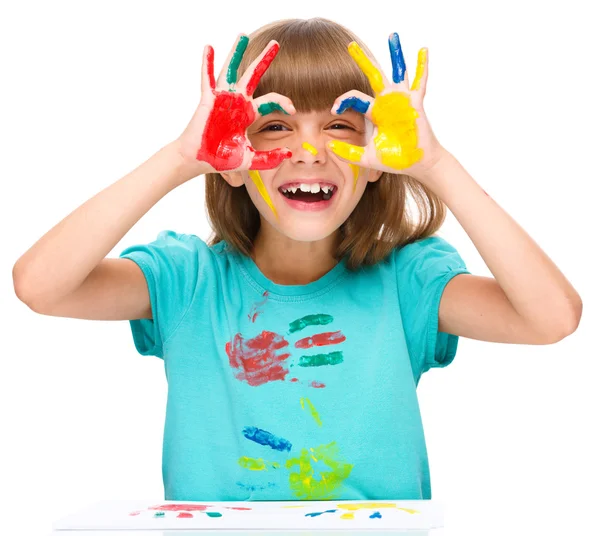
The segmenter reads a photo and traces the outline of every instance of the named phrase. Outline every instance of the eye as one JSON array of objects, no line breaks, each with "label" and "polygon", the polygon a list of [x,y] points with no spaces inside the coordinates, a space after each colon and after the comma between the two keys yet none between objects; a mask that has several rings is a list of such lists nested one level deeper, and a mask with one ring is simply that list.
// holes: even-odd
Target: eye
[{"label": "eye", "polygon": [[352,131],[352,127],[346,124],[340,123],[334,123],[330,128],[337,130],[339,130],[339,128],[333,128],[336,127],[341,127],[345,129],[351,129]]},{"label": "eye", "polygon": [[[260,132],[281,132],[283,128],[285,128],[284,124],[272,123],[260,130]],[[282,127],[280,128],[273,128],[275,127]]]}]

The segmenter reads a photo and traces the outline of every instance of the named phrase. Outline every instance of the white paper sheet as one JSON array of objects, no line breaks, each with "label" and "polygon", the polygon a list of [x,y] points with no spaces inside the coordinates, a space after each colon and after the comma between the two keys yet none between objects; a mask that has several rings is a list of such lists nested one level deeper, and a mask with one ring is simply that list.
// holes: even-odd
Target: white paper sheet
[{"label": "white paper sheet", "polygon": [[207,530],[324,530],[413,530],[443,527],[443,513],[441,504],[433,501],[318,501],[218,502],[163,501],[138,500],[134,501],[102,501],[55,522],[53,530]]}]

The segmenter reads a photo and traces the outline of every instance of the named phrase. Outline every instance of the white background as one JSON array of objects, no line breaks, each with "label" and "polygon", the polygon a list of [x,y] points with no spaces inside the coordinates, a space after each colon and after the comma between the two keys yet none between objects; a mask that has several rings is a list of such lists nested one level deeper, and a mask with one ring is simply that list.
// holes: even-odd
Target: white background
[{"label": "white background", "polygon": [[[454,363],[446,369],[429,371],[418,386],[432,471],[433,498],[445,501],[448,534],[593,534],[591,509],[599,507],[598,330],[597,224],[598,208],[598,29],[590,1],[452,2],[400,1],[356,3],[313,1],[287,2],[135,2],[131,1],[73,2],[55,1],[4,4],[0,13],[2,76],[0,107],[0,213],[2,234],[0,296],[2,328],[0,483],[3,534],[48,534],[52,521],[99,499],[163,498],[160,461],[167,386],[161,359],[136,354],[128,322],[97,322],[41,316],[31,311],[14,295],[11,272],[14,261],[42,235],[83,202],[138,166],[183,130],[199,100],[201,53],[206,42],[215,46],[217,73],[239,31],[248,33],[273,19],[324,16],[348,26],[367,43],[383,66],[390,69],[387,34],[398,30],[412,80],[420,46],[430,48],[430,74],[425,107],[437,136],[487,192],[521,224],[569,278],[584,300],[584,315],[576,333],[551,346],[504,345],[461,339]],[[152,241],[162,229],[208,236],[202,176],[173,191],[144,216],[112,251],[113,257],[130,244]],[[466,233],[450,213],[441,234],[457,248],[474,274],[491,275]]]}]

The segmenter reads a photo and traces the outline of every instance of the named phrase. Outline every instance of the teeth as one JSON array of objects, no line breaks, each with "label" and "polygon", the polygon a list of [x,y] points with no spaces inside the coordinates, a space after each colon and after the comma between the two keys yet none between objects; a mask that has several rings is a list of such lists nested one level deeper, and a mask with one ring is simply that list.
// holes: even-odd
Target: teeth
[{"label": "teeth", "polygon": [[318,183],[309,184],[305,183],[301,183],[300,185],[296,185],[285,188],[281,188],[283,193],[295,193],[298,189],[303,192],[318,193],[322,190],[326,194],[333,193],[334,186],[328,185],[321,185]]}]

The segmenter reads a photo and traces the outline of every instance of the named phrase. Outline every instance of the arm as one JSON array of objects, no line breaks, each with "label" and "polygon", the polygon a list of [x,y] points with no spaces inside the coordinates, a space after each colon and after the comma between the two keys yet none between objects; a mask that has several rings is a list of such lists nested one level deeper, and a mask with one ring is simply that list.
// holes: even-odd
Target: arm
[{"label": "arm", "polygon": [[149,316],[149,300],[144,277],[137,265],[128,259],[104,259],[107,255],[139,219],[170,191],[190,178],[190,172],[184,165],[176,143],[170,143],[130,173],[97,194],[75,210],[49,231],[18,259],[13,268],[13,280],[16,295],[33,310],[45,314],[103,319],[124,319]]},{"label": "arm", "polygon": [[495,278],[459,274],[447,284],[440,303],[439,329],[445,332],[476,339],[497,342],[535,344],[555,343],[576,330],[582,313],[582,301],[577,292],[553,262],[535,242],[472,178],[453,155],[445,151],[441,159],[422,177],[430,189],[442,199],[467,233]]}]

